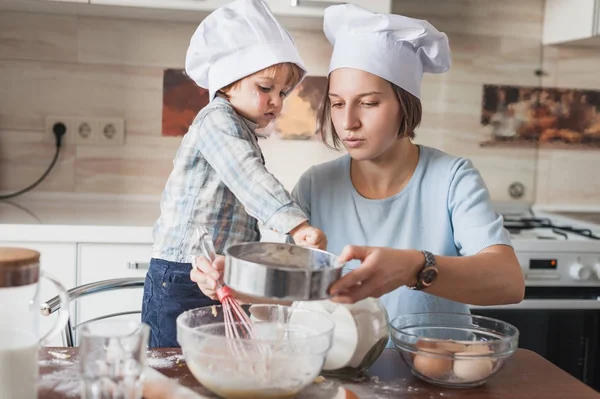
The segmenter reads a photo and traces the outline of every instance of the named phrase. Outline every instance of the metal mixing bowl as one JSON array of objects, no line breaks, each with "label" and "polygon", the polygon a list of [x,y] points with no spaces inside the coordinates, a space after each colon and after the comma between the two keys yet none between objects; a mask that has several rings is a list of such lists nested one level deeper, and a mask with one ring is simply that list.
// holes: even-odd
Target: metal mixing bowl
[{"label": "metal mixing bowl", "polygon": [[334,323],[328,316],[317,312],[278,305],[243,305],[243,309],[253,320],[256,339],[232,339],[226,337],[222,306],[214,306],[194,309],[183,313],[177,318],[177,339],[182,349],[182,353],[191,372],[202,385],[216,394],[228,399],[255,398],[275,399],[292,398],[312,383],[319,374],[332,343]]},{"label": "metal mixing bowl", "polygon": [[271,298],[292,301],[300,301],[326,299],[330,297],[328,292],[330,285],[341,277],[344,264],[334,254],[324,251],[292,244],[263,242],[253,242],[233,245],[225,249],[226,261],[224,275],[224,282],[236,291],[256,297]]},{"label": "metal mixing bowl", "polygon": [[505,360],[517,349],[519,332],[517,328],[510,324],[500,320],[481,316],[459,313],[418,313],[397,317],[391,321],[391,338],[397,350],[415,375],[425,381],[436,385],[452,387],[471,387],[483,384],[500,370]]}]

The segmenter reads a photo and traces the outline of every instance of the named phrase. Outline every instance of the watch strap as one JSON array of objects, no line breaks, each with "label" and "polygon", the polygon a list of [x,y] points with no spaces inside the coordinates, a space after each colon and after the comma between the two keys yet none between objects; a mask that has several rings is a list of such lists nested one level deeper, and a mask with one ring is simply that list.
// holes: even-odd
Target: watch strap
[{"label": "watch strap", "polygon": [[435,267],[436,263],[435,257],[432,253],[428,251],[422,250],[424,257],[424,263],[423,267],[417,276],[417,283],[413,286],[408,288],[415,290],[422,290],[430,285],[432,281],[427,284],[424,279],[425,273],[430,272],[432,268],[435,269],[433,273],[437,273],[437,268]]}]

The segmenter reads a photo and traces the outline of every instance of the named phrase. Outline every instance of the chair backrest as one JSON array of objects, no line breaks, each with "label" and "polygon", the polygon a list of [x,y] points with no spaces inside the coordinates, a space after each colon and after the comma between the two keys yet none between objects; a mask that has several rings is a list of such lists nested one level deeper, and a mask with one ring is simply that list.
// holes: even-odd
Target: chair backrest
[{"label": "chair backrest", "polygon": [[[95,294],[111,291],[136,288],[143,288],[145,279],[144,277],[135,277],[131,278],[120,278],[103,280],[78,286],[67,291],[70,301],[75,302],[80,298]],[[123,312],[112,313],[73,325],[70,316],[62,334],[63,340],[63,344],[68,347],[75,347],[74,336],[74,332],[77,328],[89,323],[108,318],[132,314],[140,313],[140,310],[135,310]],[[41,312],[43,316],[48,316],[60,310],[60,298],[56,296],[41,304]]]}]

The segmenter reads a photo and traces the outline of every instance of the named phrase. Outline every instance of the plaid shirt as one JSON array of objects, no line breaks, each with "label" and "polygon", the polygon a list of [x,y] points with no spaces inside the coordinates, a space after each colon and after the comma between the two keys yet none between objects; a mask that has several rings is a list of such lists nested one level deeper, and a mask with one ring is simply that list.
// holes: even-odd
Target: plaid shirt
[{"label": "plaid shirt", "polygon": [[197,226],[204,225],[212,234],[216,252],[222,255],[227,247],[233,244],[260,240],[259,223],[276,232],[286,233],[308,219],[281,183],[265,168],[263,155],[254,132],[258,125],[238,115],[228,101],[217,97],[199,112],[182,141],[174,160],[174,166],[162,195],[161,214],[154,227],[154,244],[151,257],[177,262],[190,262],[190,253],[201,254],[195,232]]}]

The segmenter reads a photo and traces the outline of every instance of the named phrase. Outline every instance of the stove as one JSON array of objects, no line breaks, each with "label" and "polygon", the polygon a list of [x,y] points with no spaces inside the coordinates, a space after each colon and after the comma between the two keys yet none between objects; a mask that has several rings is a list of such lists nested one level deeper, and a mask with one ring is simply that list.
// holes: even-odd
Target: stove
[{"label": "stove", "polygon": [[576,215],[553,212],[543,212],[529,207],[521,208],[512,206],[496,209],[503,215],[505,228],[510,232],[513,246],[525,278],[525,298],[518,304],[491,306],[471,306],[472,313],[503,320],[512,324],[519,329],[519,347],[534,351],[594,389],[600,391],[600,225],[592,222],[593,218],[582,218]]},{"label": "stove", "polygon": [[522,268],[526,282],[526,286],[547,286],[600,287],[600,225],[583,221],[556,213],[536,211],[530,209],[514,208],[498,210],[503,215],[505,228],[509,231],[514,248]]}]

